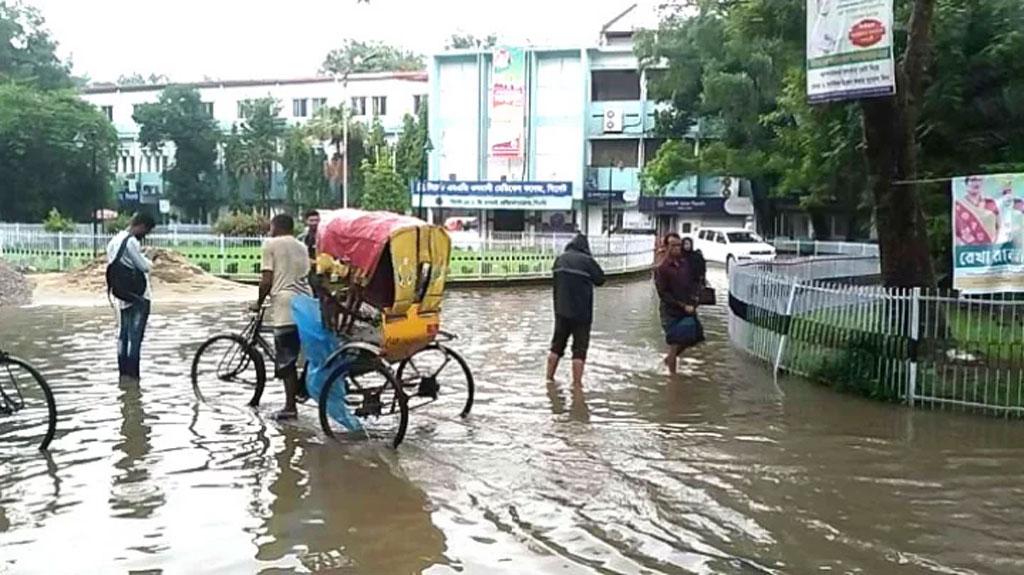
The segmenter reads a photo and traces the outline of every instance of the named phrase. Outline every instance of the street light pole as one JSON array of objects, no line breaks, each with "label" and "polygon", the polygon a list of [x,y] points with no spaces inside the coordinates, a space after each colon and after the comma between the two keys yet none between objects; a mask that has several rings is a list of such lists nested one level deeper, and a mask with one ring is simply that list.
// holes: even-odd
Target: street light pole
[{"label": "street light pole", "polygon": [[[348,209],[348,149],[349,145],[348,128],[349,119],[345,104],[343,101],[342,108],[343,130],[343,142],[342,173],[343,177],[342,188],[342,207]],[[348,75],[346,72],[344,83],[344,88],[345,98],[348,98],[347,81]]]},{"label": "street light pole", "polygon": [[98,257],[98,212],[101,201],[99,197],[100,193],[100,186],[97,185],[97,153],[95,139],[93,137],[92,148],[91,175],[91,180],[93,188],[93,212],[92,216],[93,230],[93,244],[94,258]]}]

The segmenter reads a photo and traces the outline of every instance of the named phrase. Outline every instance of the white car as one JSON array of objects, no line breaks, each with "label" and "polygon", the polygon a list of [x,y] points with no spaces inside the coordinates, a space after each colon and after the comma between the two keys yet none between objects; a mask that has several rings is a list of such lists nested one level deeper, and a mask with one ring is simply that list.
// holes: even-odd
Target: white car
[{"label": "white car", "polygon": [[725,264],[727,271],[734,263],[750,261],[769,261],[775,259],[776,251],[774,247],[766,242],[754,232],[741,228],[700,228],[693,236],[695,249],[700,250],[707,261]]}]

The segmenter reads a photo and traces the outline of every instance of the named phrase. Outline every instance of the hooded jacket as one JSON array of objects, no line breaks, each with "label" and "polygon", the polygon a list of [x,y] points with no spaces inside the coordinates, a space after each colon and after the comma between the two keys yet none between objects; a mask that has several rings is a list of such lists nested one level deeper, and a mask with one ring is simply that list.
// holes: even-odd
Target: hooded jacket
[{"label": "hooded jacket", "polygon": [[594,287],[603,285],[605,281],[604,272],[591,254],[586,236],[578,234],[570,242],[563,253],[556,260],[553,267],[554,285],[554,306],[556,316],[580,323],[591,323],[593,318],[593,301]]}]

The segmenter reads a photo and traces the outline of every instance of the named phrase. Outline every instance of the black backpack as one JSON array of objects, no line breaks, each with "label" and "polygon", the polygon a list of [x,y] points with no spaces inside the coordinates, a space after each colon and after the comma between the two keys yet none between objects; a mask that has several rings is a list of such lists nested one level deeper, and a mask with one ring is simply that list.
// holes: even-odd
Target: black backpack
[{"label": "black backpack", "polygon": [[106,281],[108,289],[108,294],[112,293],[117,299],[127,302],[133,303],[141,299],[146,291],[147,283],[144,273],[123,263],[122,258],[128,241],[133,237],[129,234],[122,243],[114,259],[106,268]]}]

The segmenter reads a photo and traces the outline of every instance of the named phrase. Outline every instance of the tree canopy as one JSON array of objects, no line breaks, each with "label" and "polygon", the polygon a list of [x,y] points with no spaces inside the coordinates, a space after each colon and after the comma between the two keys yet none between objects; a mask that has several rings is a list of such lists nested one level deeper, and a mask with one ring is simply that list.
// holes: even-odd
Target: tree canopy
[{"label": "tree canopy", "polygon": [[[1024,5],[1017,0],[896,0],[895,42],[900,69],[899,97],[812,106],[807,103],[804,66],[804,4],[787,0],[702,0],[688,3],[694,11],[677,11],[656,30],[640,35],[636,49],[643,65],[652,71],[651,97],[671,104],[658,118],[658,130],[669,140],[645,169],[645,180],[654,191],[697,171],[750,177],[756,193],[795,197],[814,216],[818,208],[832,203],[856,215],[858,206],[874,207],[884,258],[920,240],[903,234],[928,227],[932,255],[938,263],[948,262],[948,186],[919,188],[893,185],[893,180],[904,178],[943,178],[958,174],[1021,169],[1024,146],[1024,40]],[[919,265],[921,253],[910,250],[890,259],[888,269]],[[929,283],[927,270],[917,269],[894,283]],[[866,232],[871,220],[862,212],[854,222]],[[904,158],[894,166],[879,165],[881,157]],[[918,52],[908,60],[907,50],[916,34]],[[884,138],[873,137],[879,127],[891,129]],[[700,137],[700,154],[695,155],[692,140]],[[918,16],[916,32],[910,26],[912,12]],[[923,207],[926,217],[918,218],[913,212]],[[890,237],[884,235],[895,230],[905,230]],[[890,106],[879,114],[878,104]]]},{"label": "tree canopy", "polygon": [[425,64],[422,56],[401,48],[374,41],[347,40],[342,47],[330,51],[326,56],[321,66],[321,73],[344,75],[353,73],[395,71],[415,71],[422,70]]},{"label": "tree canopy", "polygon": [[462,49],[486,49],[493,48],[497,42],[497,36],[494,34],[489,34],[484,37],[478,37],[472,34],[454,33],[448,39],[445,46],[445,50]]},{"label": "tree canopy", "polygon": [[0,1],[0,82],[13,81],[27,83],[39,88],[48,90],[74,87],[70,74],[70,65],[60,60],[56,54],[56,44],[45,27],[45,21],[36,9],[17,2],[4,1]]},{"label": "tree canopy", "polygon": [[204,219],[209,212],[219,205],[218,186],[217,152],[221,134],[215,120],[205,112],[198,90],[184,86],[169,86],[163,90],[157,103],[140,105],[132,117],[140,127],[139,142],[150,149],[159,150],[166,142],[173,142],[175,149],[175,159],[173,167],[165,173],[169,198],[190,217]]}]

